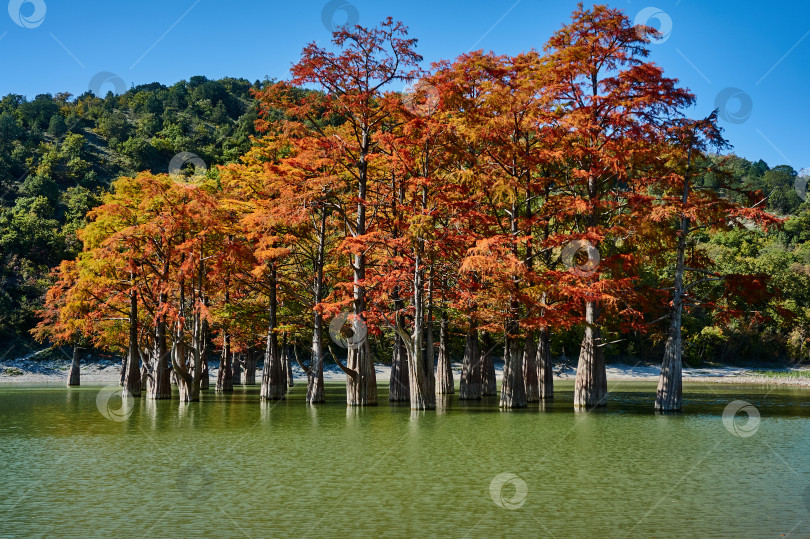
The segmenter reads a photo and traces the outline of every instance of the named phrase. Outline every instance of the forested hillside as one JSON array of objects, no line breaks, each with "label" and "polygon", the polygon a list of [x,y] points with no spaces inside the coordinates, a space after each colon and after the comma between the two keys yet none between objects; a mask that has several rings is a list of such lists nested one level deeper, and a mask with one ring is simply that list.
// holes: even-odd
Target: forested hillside
[{"label": "forested hillside", "polygon": [[198,76],[169,86],[156,83],[134,87],[121,95],[96,96],[89,92],[76,97],[66,93],[37,95],[32,101],[20,95],[6,95],[0,102],[0,296],[0,338],[4,351],[13,341],[21,351],[30,340],[29,330],[37,323],[36,310],[41,308],[45,291],[50,284],[49,271],[65,259],[74,258],[81,248],[74,231],[85,225],[85,214],[100,202],[101,195],[117,177],[143,171],[166,172],[173,156],[181,152],[193,152],[211,166],[233,160],[249,149],[258,110],[249,91],[262,88],[263,83],[231,78],[212,80]]},{"label": "forested hillside", "polygon": [[[50,273],[63,260],[74,259],[82,248],[75,231],[85,226],[87,212],[99,204],[115,179],[148,170],[165,174],[172,158],[180,152],[193,152],[210,166],[236,161],[250,149],[259,108],[250,91],[267,87],[267,83],[228,78],[216,81],[197,76],[168,87],[157,83],[135,87],[121,95],[96,96],[89,92],[77,97],[68,94],[40,95],[31,100],[17,95],[7,95],[0,102],[0,340],[3,351],[13,346],[20,352],[33,345],[29,331],[36,325],[46,290],[55,282]],[[714,315],[696,305],[684,317],[684,354],[687,362],[717,361],[728,362],[765,359],[799,361],[807,359],[810,330],[810,213],[802,198],[805,183],[790,166],[753,162],[740,157],[716,156],[702,166],[713,171],[701,174],[698,186],[721,191],[722,196],[741,202],[746,199],[743,192],[763,194],[762,206],[787,219],[782,227],[765,232],[736,230],[700,235],[697,240],[725,274],[770,274],[772,292],[778,292],[757,315],[729,318]],[[661,334],[628,333],[609,336],[618,342],[604,351],[609,358],[635,358],[658,363],[664,346]],[[574,330],[559,332],[552,343],[552,354],[576,357],[582,334]],[[456,334],[453,352],[460,355],[464,336]],[[380,347],[381,359],[386,360],[386,347]],[[213,167],[209,175],[214,179],[220,173]]]}]

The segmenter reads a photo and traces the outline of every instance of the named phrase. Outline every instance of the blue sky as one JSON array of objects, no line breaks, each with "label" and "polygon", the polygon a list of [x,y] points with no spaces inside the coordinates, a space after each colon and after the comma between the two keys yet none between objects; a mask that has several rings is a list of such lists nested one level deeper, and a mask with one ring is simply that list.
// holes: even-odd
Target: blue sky
[{"label": "blue sky", "polygon": [[[330,36],[323,19],[340,23],[355,15],[361,25],[373,25],[389,15],[406,23],[427,62],[454,57],[469,50],[481,48],[505,55],[543,46],[550,35],[568,20],[576,0],[439,1],[301,0],[294,2],[261,1],[171,0],[112,1],[108,0],[10,0],[8,10],[0,10],[0,94],[83,93],[98,72],[116,73],[129,85],[159,81],[168,84],[196,75],[244,77],[250,79],[285,78],[304,45],[312,40],[326,43]],[[624,10],[632,20],[645,19],[650,26],[672,28],[666,40],[652,45],[650,58],[698,96],[694,116],[706,115],[719,104],[725,133],[737,154],[753,159],[763,158],[769,165],[789,164],[798,170],[810,166],[810,103],[810,1],[702,0],[617,0],[606,3]]]}]

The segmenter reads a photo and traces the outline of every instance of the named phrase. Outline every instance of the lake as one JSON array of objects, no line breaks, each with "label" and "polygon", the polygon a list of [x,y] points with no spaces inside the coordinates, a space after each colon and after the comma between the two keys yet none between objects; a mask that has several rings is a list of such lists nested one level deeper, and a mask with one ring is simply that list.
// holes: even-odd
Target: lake
[{"label": "lake", "polygon": [[661,416],[652,412],[654,382],[610,382],[609,407],[589,413],[573,412],[573,382],[557,382],[557,398],[549,405],[518,411],[499,411],[495,396],[478,402],[460,402],[454,395],[435,412],[412,413],[407,406],[390,406],[382,386],[380,406],[347,410],[342,384],[327,384],[327,405],[309,406],[304,403],[305,384],[298,384],[284,402],[261,403],[256,386],[221,395],[206,391],[200,404],[136,399],[131,409],[120,409],[121,399],[100,387],[75,387],[0,385],[0,536],[38,535],[161,536],[448,536],[452,537],[523,536],[802,536],[810,533],[810,404],[807,391],[781,387],[686,384],[683,414]]}]

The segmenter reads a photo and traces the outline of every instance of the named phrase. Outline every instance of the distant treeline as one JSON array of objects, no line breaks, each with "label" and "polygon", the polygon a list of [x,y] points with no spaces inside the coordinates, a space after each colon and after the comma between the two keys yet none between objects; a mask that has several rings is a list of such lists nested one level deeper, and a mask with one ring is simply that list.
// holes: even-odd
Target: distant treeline
[{"label": "distant treeline", "polygon": [[11,93],[0,100],[0,276],[0,341],[5,351],[13,342],[21,351],[30,340],[29,330],[37,323],[36,310],[41,308],[44,294],[50,284],[49,271],[63,260],[74,258],[81,248],[74,231],[85,225],[86,212],[99,204],[101,195],[116,178],[141,171],[166,172],[172,157],[180,152],[189,151],[201,157],[209,166],[233,161],[250,148],[258,111],[250,90],[262,88],[267,82],[230,78],[210,80],[201,75],[169,86],[156,83],[137,86],[122,94],[99,97],[88,91],[77,98],[68,93],[42,94],[31,100]]}]

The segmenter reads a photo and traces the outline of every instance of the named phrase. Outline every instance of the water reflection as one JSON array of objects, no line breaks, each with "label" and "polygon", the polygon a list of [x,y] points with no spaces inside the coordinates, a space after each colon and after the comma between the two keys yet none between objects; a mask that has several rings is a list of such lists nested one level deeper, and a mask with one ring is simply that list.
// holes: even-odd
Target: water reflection
[{"label": "water reflection", "polygon": [[[461,403],[457,396],[437,397],[436,411],[414,411],[400,406],[346,407],[342,385],[327,386],[327,404],[306,406],[304,391],[292,392],[285,402],[261,402],[256,390],[225,395],[206,392],[202,403],[140,399],[127,422],[104,419],[95,406],[99,388],[0,389],[0,455],[8,465],[0,467],[0,508],[20,502],[2,518],[1,533],[11,536],[116,534],[124,517],[146,535],[198,535],[224,528],[250,536],[277,534],[435,536],[437,521],[457,535],[497,536],[507,529],[514,535],[536,536],[540,517],[548,535],[568,536],[573,522],[580,536],[602,536],[607,529],[644,537],[676,534],[687,523],[695,536],[757,536],[784,534],[807,534],[810,477],[806,472],[810,408],[806,391],[716,387],[685,393],[683,414],[657,416],[651,407],[656,385],[625,386],[606,409],[573,411],[573,383],[557,388],[557,398],[512,414],[499,411],[497,397]],[[725,431],[721,417],[727,404],[741,399],[757,407],[763,418],[759,431],[745,439]],[[529,488],[524,507],[516,510],[501,509],[491,498],[491,480],[506,472],[518,475]],[[498,500],[514,499],[515,488],[507,485]],[[407,532],[391,527],[407,516]],[[675,478],[662,490],[662,478]],[[343,512],[346,502],[356,509]],[[320,521],[317,531],[307,526]]]},{"label": "water reflection", "polygon": [[[150,430],[156,430],[158,426],[158,413],[159,401],[155,399],[151,399],[147,397],[141,399],[142,408],[141,406],[141,417],[144,419],[141,422],[144,427]],[[160,401],[163,402],[171,402],[169,401]]]},{"label": "water reflection", "polygon": [[437,415],[446,415],[453,399],[451,395],[437,395],[436,400],[436,411]]},{"label": "water reflection", "polygon": [[180,424],[194,424],[194,420],[196,411],[199,406],[199,402],[194,403],[190,402],[179,401],[177,413]]},{"label": "water reflection", "polygon": [[307,414],[310,420],[312,428],[318,427],[319,423],[318,419],[319,415],[319,408],[323,404],[307,404]]}]

